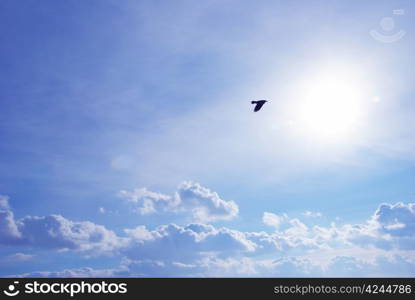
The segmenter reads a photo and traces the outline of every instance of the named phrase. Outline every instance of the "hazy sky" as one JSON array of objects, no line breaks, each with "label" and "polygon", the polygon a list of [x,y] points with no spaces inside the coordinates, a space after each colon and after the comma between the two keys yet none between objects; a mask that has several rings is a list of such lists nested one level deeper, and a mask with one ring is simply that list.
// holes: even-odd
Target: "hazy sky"
[{"label": "hazy sky", "polygon": [[[413,94],[415,30],[413,1],[221,1],[160,1],[62,0],[22,1],[1,0],[0,8],[0,275],[57,276],[415,276],[415,131]],[[250,100],[270,99],[259,112],[254,113]]]}]

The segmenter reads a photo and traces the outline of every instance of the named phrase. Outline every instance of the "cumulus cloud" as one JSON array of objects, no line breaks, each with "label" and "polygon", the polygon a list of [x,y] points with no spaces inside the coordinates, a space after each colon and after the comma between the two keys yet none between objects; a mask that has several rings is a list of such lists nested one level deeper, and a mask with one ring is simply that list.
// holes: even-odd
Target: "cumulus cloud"
[{"label": "cumulus cloud", "polygon": [[82,251],[87,251],[103,253],[112,251],[122,244],[122,239],[117,236],[114,232],[107,229],[103,226],[87,221],[77,222],[69,220],[59,215],[49,215],[51,216],[38,217],[28,216],[18,221],[18,228],[22,235],[22,239],[23,243],[37,247],[61,249],[66,249]]},{"label": "cumulus cloud", "polygon": [[8,197],[0,195],[0,243],[13,243],[18,242],[21,236],[14,218],[14,214],[10,208],[8,201]]},{"label": "cumulus cloud", "polygon": [[[383,204],[362,224],[347,224],[339,226],[332,222],[329,226],[308,226],[297,218],[290,218],[287,214],[264,212],[262,219],[264,224],[273,228],[271,232],[246,232],[199,222],[186,225],[169,224],[151,228],[141,225],[124,230],[123,235],[118,235],[103,226],[87,221],[73,221],[59,215],[53,215],[41,217],[29,216],[15,220],[6,196],[2,197],[0,203],[3,216],[1,220],[0,243],[20,247],[29,247],[52,250],[70,250],[87,254],[110,255],[124,257],[119,268],[98,270],[88,268],[48,272],[28,273],[24,276],[51,277],[73,277],[126,276],[377,276],[393,274],[397,276],[413,276],[415,268],[415,223],[414,204]],[[176,195],[168,196],[143,190],[130,201],[139,204],[144,196],[158,202],[174,201],[180,204],[166,204],[156,209],[164,209],[169,205],[173,206],[178,210],[193,207],[200,208],[201,204],[212,215],[220,215],[215,209],[223,210],[221,200],[218,195],[196,184],[189,183],[180,187]],[[17,253],[14,258],[23,260],[32,258],[27,254]],[[400,269],[391,274],[394,265]]]},{"label": "cumulus cloud", "polygon": [[287,214],[279,215],[272,213],[264,212],[262,219],[263,223],[268,226],[272,227],[278,232],[284,232],[286,236],[294,236],[292,237],[306,236],[308,233],[308,227],[297,218],[289,218]]},{"label": "cumulus cloud", "polygon": [[255,243],[249,240],[243,232],[226,228],[217,228],[211,225],[200,223],[193,223],[186,226],[181,226],[174,224],[160,226],[153,230],[148,229],[144,226],[140,226],[130,229],[125,229],[125,236],[121,237],[103,226],[87,221],[72,221],[60,215],[38,216],[27,216],[18,220],[14,220],[12,212],[9,208],[8,204],[3,198],[3,207],[7,208],[6,212],[11,219],[2,219],[2,223],[9,226],[3,226],[0,237],[0,242],[7,245],[11,243],[7,238],[14,235],[16,243],[21,247],[33,247],[43,249],[70,250],[82,252],[88,255],[112,255],[119,253],[133,259],[163,259],[168,260],[177,259],[179,263],[187,263],[193,259],[207,255],[232,255],[236,253],[254,252],[256,247]]},{"label": "cumulus cloud", "polygon": [[[381,248],[379,241],[387,239],[382,231],[391,222],[384,222],[384,212],[391,210],[395,213],[392,224],[404,222],[400,215],[405,215],[412,209],[411,205],[396,204],[385,207],[381,205],[366,223],[358,225],[347,224],[339,227],[333,223],[328,227],[309,227],[296,218],[290,218],[285,214],[279,215],[271,213],[264,214],[263,219],[264,223],[273,227],[276,232],[243,232],[201,224],[192,224],[187,226],[167,225],[151,231],[142,226],[128,231],[127,235],[135,237],[130,245],[129,251],[125,253],[130,260],[127,269],[135,276],[205,276],[380,276],[392,268],[395,262],[404,267],[404,262],[411,266],[415,266],[414,253],[402,248],[389,251]],[[405,267],[402,276],[408,276],[414,272]],[[172,253],[163,251],[159,254],[160,249],[173,249]],[[274,257],[274,259],[262,259],[262,257]],[[394,242],[389,236],[389,240],[394,246]],[[395,211],[404,208],[399,214]],[[372,243],[367,243],[369,236]],[[395,270],[395,274],[401,274]]]},{"label": "cumulus cloud", "polygon": [[287,218],[287,216],[285,215],[280,216],[273,213],[265,212],[264,211],[262,219],[263,223],[269,226],[273,227],[277,230],[278,230],[280,226]]},{"label": "cumulus cloud", "polygon": [[415,250],[415,203],[403,204],[405,203],[387,204],[385,203],[380,205],[373,216],[366,224],[352,228],[348,228],[349,239],[354,242],[361,244],[371,244],[383,249],[398,249]]},{"label": "cumulus cloud", "polygon": [[143,259],[175,261],[176,260],[183,263],[188,263],[207,254],[233,255],[237,253],[251,252],[255,251],[256,244],[248,239],[242,232],[225,228],[216,228],[211,225],[201,224],[192,224],[185,226],[179,226],[175,224],[161,225],[153,231],[147,230],[144,226],[140,226],[134,229],[126,229],[125,232],[129,238],[127,246],[123,249],[123,253],[132,259]]},{"label": "cumulus cloud", "polygon": [[197,183],[191,182],[183,182],[178,188],[176,192],[172,195],[167,195],[150,191],[145,188],[137,189],[130,192],[123,190],[119,194],[128,201],[134,204],[137,212],[142,215],[167,212],[180,213],[189,213],[195,222],[212,222],[222,220],[228,220],[234,217],[238,214],[239,209],[237,205],[234,201],[226,201],[220,198],[218,194],[204,187]]},{"label": "cumulus cloud", "polygon": [[314,249],[320,249],[333,248],[337,251],[355,247],[360,247],[360,253],[364,249],[376,249],[394,251],[404,251],[415,250],[415,215],[414,211],[415,204],[408,204],[398,203],[396,204],[384,204],[380,205],[373,215],[365,222],[361,224],[347,224],[339,226],[334,223],[327,227],[318,226],[308,227],[298,219],[294,218],[290,218],[286,215],[281,216],[271,213],[264,213],[263,218],[263,223],[274,228],[276,232],[266,238],[262,237],[263,240],[271,240],[280,248],[286,251],[290,248],[295,247],[304,251],[310,251]]},{"label": "cumulus cloud", "polygon": [[41,248],[65,250],[88,251],[95,254],[106,253],[110,253],[121,246],[125,242],[123,238],[119,237],[112,231],[107,229],[103,226],[87,221],[78,222],[69,220],[59,215],[53,215],[40,217],[34,216],[27,216],[19,220],[15,220],[6,197],[2,196],[0,203],[0,243],[7,245],[13,244],[21,247],[30,246]]},{"label": "cumulus cloud", "polygon": [[381,204],[372,216],[365,222],[361,224],[347,224],[340,226],[336,226],[333,222],[330,227],[326,227],[314,226],[309,232],[308,236],[318,243],[332,244],[337,243],[341,243],[347,246],[357,245],[363,247],[373,247],[381,249],[394,250],[415,250],[415,216],[414,203],[405,204],[401,203],[395,204]]},{"label": "cumulus cloud", "polygon": [[296,218],[289,218],[287,214],[279,215],[273,213],[265,212],[262,219],[263,223],[268,226],[272,227],[276,230],[274,234],[269,235],[268,239],[271,238],[274,242],[278,244],[280,249],[286,249],[294,247],[301,247],[304,249],[311,247],[319,247],[318,241],[314,239],[314,233],[302,222]]},{"label": "cumulus cloud", "polygon": [[150,214],[158,212],[175,211],[180,204],[180,199],[176,197],[150,191],[145,188],[141,188],[139,189],[135,189],[131,192],[123,190],[120,192],[120,196],[126,199],[130,202],[136,204],[136,210],[138,214],[145,215]]},{"label": "cumulus cloud", "polygon": [[308,233],[308,227],[298,219],[297,218],[289,220],[290,227],[284,231],[284,232],[290,236],[306,236]]},{"label": "cumulus cloud", "polygon": [[398,203],[394,205],[388,204],[383,204],[378,208],[373,217],[373,222],[377,222],[379,231],[382,233],[388,234],[395,237],[406,237],[415,238],[415,203],[411,203],[406,205],[402,203]]}]

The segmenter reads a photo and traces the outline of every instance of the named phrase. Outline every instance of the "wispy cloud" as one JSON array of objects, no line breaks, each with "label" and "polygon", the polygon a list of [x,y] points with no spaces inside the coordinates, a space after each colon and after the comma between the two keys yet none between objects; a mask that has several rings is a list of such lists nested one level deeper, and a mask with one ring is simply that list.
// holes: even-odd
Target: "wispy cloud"
[{"label": "wispy cloud", "polygon": [[322,213],[318,212],[316,212],[306,211],[301,214],[306,217],[310,217],[314,218],[321,217],[322,215]]},{"label": "wispy cloud", "polygon": [[35,255],[22,253],[13,253],[15,254],[8,255],[1,259],[0,260],[1,263],[8,263],[25,262],[31,260],[35,257]]}]

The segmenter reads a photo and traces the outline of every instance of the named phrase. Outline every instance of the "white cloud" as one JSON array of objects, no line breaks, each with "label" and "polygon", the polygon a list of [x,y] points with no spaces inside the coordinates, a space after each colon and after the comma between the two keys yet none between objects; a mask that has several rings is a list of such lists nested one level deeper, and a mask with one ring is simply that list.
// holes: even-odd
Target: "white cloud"
[{"label": "white cloud", "polygon": [[308,233],[308,227],[303,223],[299,220],[295,218],[296,219],[293,219],[289,220],[290,227],[284,231],[284,232],[290,236],[306,236]]},{"label": "white cloud", "polygon": [[127,235],[131,238],[135,240],[140,241],[154,240],[154,236],[152,232],[148,231],[145,226],[137,226],[136,228],[132,229],[126,229],[124,230]]},{"label": "white cloud", "polygon": [[180,213],[187,213],[191,215],[194,221],[199,222],[212,222],[220,220],[228,220],[234,217],[238,214],[239,209],[236,203],[232,201],[226,201],[220,198],[216,192],[213,192],[197,183],[189,182],[183,182],[172,196],[150,191],[145,188],[136,189],[131,192],[121,190],[120,195],[128,201],[134,204],[138,213],[142,215],[165,212]]},{"label": "white cloud", "polygon": [[287,256],[276,259],[259,259],[247,257],[230,257],[224,258],[206,255],[190,264],[177,261],[171,261],[144,259],[133,260],[129,259],[124,259],[118,268],[110,269],[95,269],[91,268],[69,269],[61,271],[44,271],[27,273],[19,275],[10,275],[14,277],[141,277],[248,277],[372,277],[413,277],[415,267],[415,263],[402,256],[376,256],[372,262],[363,260],[353,256],[345,256],[341,255],[326,259],[327,263],[323,266],[311,257]]},{"label": "white cloud", "polygon": [[199,224],[192,224],[185,226],[181,226],[173,224],[159,226],[157,229],[151,231],[142,226],[132,229],[125,230],[128,237],[128,244],[123,248],[121,252],[133,260],[142,259],[177,261],[184,263],[190,263],[196,259],[204,256],[208,253],[212,254],[216,253],[222,256],[234,255],[236,253],[240,253],[255,252],[256,244],[248,239],[244,233],[226,228],[216,228],[211,225]]},{"label": "white cloud", "polygon": [[316,212],[306,211],[302,213],[303,216],[308,217],[317,218],[322,216],[322,213],[318,212]]},{"label": "white cloud", "polygon": [[59,215],[52,215],[43,217],[36,217],[28,216],[22,219],[17,222],[19,230],[22,235],[22,242],[28,245],[39,247],[61,249],[68,249],[80,251],[87,251],[92,254],[103,253],[109,253],[120,247],[123,243],[123,239],[118,237],[114,232],[107,229],[103,226],[87,221],[78,222],[69,220]]},{"label": "white cloud", "polygon": [[[187,226],[163,225],[154,230],[149,230],[143,226],[125,231],[130,238],[127,249],[121,252],[131,260],[129,267],[132,273],[153,276],[235,276],[340,276],[345,275],[366,276],[379,275],[392,266],[394,261],[399,261],[402,266],[404,261],[415,267],[414,250],[407,247],[399,247],[402,243],[402,234],[391,236],[398,230],[406,229],[412,221],[412,204],[405,205],[400,203],[395,205],[383,204],[376,211],[373,217],[369,218],[366,223],[354,225],[348,224],[339,227],[334,222],[328,227],[315,226],[310,228],[296,218],[290,218],[285,214],[264,213],[263,218],[264,223],[276,229],[274,233],[260,232],[244,232],[202,224],[191,224]],[[405,224],[391,228],[387,228],[391,224]],[[263,257],[274,257],[274,259],[263,259]],[[386,235],[383,230],[389,231]],[[363,273],[362,268],[368,271]],[[406,275],[412,273],[405,271]]]},{"label": "white cloud", "polygon": [[323,247],[337,243],[346,246],[356,245],[366,247],[371,246],[381,249],[404,249],[408,250],[415,249],[415,204],[408,204],[398,203],[394,205],[390,204],[382,204],[375,212],[373,216],[364,223],[360,224],[346,224],[339,227],[333,223],[328,227],[315,226],[310,229],[298,219],[282,218],[277,215],[270,213],[265,213],[263,219],[265,224],[276,228],[278,235],[290,245]]},{"label": "white cloud", "polygon": [[[105,270],[83,269],[65,270],[61,272],[41,272],[24,274],[27,276],[79,276],[139,276],[355,276],[379,276],[386,274],[394,274],[398,276],[413,276],[415,268],[415,223],[414,204],[382,204],[368,220],[361,224],[346,224],[338,227],[334,222],[329,227],[317,226],[309,227],[297,218],[290,218],[285,214],[263,213],[263,223],[274,228],[274,232],[245,232],[223,227],[217,227],[204,223],[193,223],[185,226],[173,224],[163,225],[151,229],[141,225],[125,230],[122,237],[103,226],[87,221],[71,221],[59,215],[53,215],[41,217],[29,216],[15,221],[6,197],[1,202],[1,220],[0,243],[20,247],[30,247],[49,250],[70,250],[88,255],[107,255],[125,257],[119,268]],[[181,205],[195,199],[193,204],[197,207],[206,201],[210,204],[223,201],[214,193],[197,185],[189,184],[182,187],[183,192],[179,196]],[[13,258],[21,261],[32,258],[30,254],[16,253]],[[146,197],[168,199],[164,197],[144,190]],[[214,215],[214,209],[208,209]]]},{"label": "white cloud", "polygon": [[6,256],[0,259],[0,262],[3,263],[10,263],[25,262],[33,259],[34,257],[34,255],[22,253],[15,253]]},{"label": "white cloud", "polygon": [[7,277],[24,277],[45,278],[55,278],[59,277],[74,278],[83,278],[96,277],[100,278],[111,277],[116,276],[116,270],[110,269],[96,269],[85,267],[86,268],[71,269],[67,269],[60,271],[41,271],[26,273],[18,275],[11,275]]},{"label": "white cloud", "polygon": [[0,196],[0,209],[3,210],[10,210],[10,207],[8,201],[9,198],[7,196],[1,195]]},{"label": "white cloud", "polygon": [[126,199],[130,202],[136,204],[136,210],[139,214],[144,215],[158,212],[175,211],[180,203],[180,199],[170,196],[150,191],[145,188],[139,188],[141,189],[136,189],[130,192],[124,190],[120,192],[120,196]]},{"label": "white cloud", "polygon": [[273,213],[265,212],[264,211],[262,219],[263,223],[269,226],[273,227],[277,230],[278,230],[280,226],[286,219],[286,215],[280,216],[277,215]]},{"label": "white cloud", "polygon": [[342,242],[349,245],[357,245],[365,247],[371,246],[381,249],[398,250],[402,249],[407,250],[415,250],[415,203],[406,204],[399,203],[395,204],[381,204],[372,217],[362,224],[346,224],[340,227],[334,225],[330,229],[318,227],[314,229],[319,232],[320,237],[327,235],[338,242]]},{"label": "white cloud", "polygon": [[227,220],[236,216],[239,210],[237,204],[232,201],[225,201],[220,198],[216,192],[213,192],[197,183],[189,182],[184,182],[179,187],[178,194],[183,204],[185,210],[191,209],[194,217],[197,221],[204,222],[220,220]]},{"label": "white cloud", "polygon": [[279,215],[273,213],[265,212],[262,219],[263,223],[268,226],[272,227],[278,232],[284,232],[285,237],[293,237],[306,236],[308,233],[308,227],[297,218],[289,218],[287,214]]},{"label": "white cloud", "polygon": [[372,218],[373,222],[378,223],[378,229],[381,233],[385,233],[395,237],[408,237],[415,239],[415,203],[411,203],[406,205],[402,203],[398,203],[394,205],[388,204],[382,204],[377,210]]},{"label": "white cloud", "polygon": [[396,223],[394,224],[386,225],[385,228],[387,230],[401,229],[406,227],[406,225],[402,223]]},{"label": "white cloud", "polygon": [[14,243],[18,241],[21,236],[14,218],[14,214],[10,208],[8,201],[8,197],[0,195],[0,243]]},{"label": "white cloud", "polygon": [[13,261],[25,261],[30,260],[35,256],[33,255],[21,253],[16,253],[7,257]]},{"label": "white cloud", "polygon": [[10,208],[7,197],[1,196],[0,199],[0,243],[7,245],[11,244],[22,247],[27,246],[31,246],[39,248],[51,249],[85,251],[94,254],[111,253],[122,245],[125,239],[119,237],[112,231],[107,229],[103,226],[87,221],[78,222],[69,220],[59,215],[51,215],[42,217],[32,216],[27,216],[19,220],[15,220],[13,213]]}]

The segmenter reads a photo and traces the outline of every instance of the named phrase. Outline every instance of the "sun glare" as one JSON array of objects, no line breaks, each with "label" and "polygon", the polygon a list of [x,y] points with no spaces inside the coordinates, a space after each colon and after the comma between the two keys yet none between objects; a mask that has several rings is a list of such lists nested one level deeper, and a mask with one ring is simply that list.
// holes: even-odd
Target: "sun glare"
[{"label": "sun glare", "polygon": [[361,101],[362,92],[359,86],[354,82],[353,78],[343,78],[334,73],[329,76],[320,76],[311,80],[305,85],[304,92],[299,108],[299,125],[310,137],[328,140],[346,139],[356,132],[358,123],[362,112]]}]

